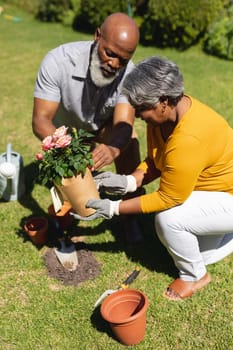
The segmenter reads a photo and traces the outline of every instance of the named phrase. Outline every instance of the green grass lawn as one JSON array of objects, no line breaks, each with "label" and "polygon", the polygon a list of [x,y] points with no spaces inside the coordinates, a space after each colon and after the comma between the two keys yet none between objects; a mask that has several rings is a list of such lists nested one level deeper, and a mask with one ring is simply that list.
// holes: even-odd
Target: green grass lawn
[{"label": "green grass lawn", "polygon": [[[47,209],[51,202],[49,190],[33,183],[35,168],[33,162],[35,153],[39,150],[40,143],[33,135],[31,129],[31,120],[34,84],[39,64],[47,51],[64,42],[91,39],[92,37],[75,32],[68,28],[55,24],[40,23],[24,12],[8,6],[4,12],[19,17],[23,20],[18,23],[0,17],[0,40],[1,44],[0,57],[0,118],[1,126],[0,153],[5,152],[7,143],[11,142],[14,150],[23,156],[27,190],[25,196],[18,201],[0,203],[0,349],[7,350],[79,350],[100,349],[117,350],[126,348],[111,337],[105,324],[100,317],[98,309],[94,312],[93,304],[105,289],[116,288],[137,265],[141,268],[140,274],[132,286],[146,293],[150,303],[147,315],[147,331],[143,342],[133,348],[148,350],[233,350],[233,282],[233,256],[207,268],[212,276],[212,283],[188,300],[183,302],[172,302],[162,297],[163,291],[176,275],[171,259],[159,242],[153,229],[153,218],[150,214],[141,217],[145,230],[146,242],[139,247],[132,249],[116,239],[118,227],[116,221],[106,222],[99,220],[88,223],[82,222],[77,224],[75,228],[78,235],[86,236],[87,246],[101,265],[101,274],[94,280],[86,281],[77,287],[65,286],[60,282],[47,276],[47,272],[42,258],[48,246],[38,249],[25,236],[23,228],[24,220],[31,215],[47,215]],[[207,103],[223,115],[233,125],[233,101],[232,97],[233,63],[205,55],[198,46],[181,53],[170,49],[162,50],[152,47],[139,46],[133,58],[135,62],[152,55],[164,56],[175,61],[183,70],[186,92]],[[145,154],[145,125],[140,121],[136,121],[136,127],[140,138],[142,159]],[[151,184],[146,190],[151,191],[155,188]]]}]

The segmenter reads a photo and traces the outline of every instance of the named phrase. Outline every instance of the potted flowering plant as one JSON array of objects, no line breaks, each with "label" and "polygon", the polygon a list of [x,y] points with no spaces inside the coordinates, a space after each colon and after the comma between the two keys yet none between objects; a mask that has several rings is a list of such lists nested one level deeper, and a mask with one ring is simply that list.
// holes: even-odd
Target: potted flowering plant
[{"label": "potted flowering plant", "polygon": [[51,135],[44,138],[41,145],[44,154],[40,153],[37,153],[36,157],[39,162],[39,180],[43,186],[52,181],[59,185],[62,183],[62,178],[69,178],[75,175],[80,174],[85,175],[86,169],[87,167],[91,167],[93,164],[92,156],[90,151],[91,147],[91,143],[86,141],[94,136],[82,129],[70,128],[62,126]]},{"label": "potted flowering plant", "polygon": [[93,135],[83,130],[84,129],[69,128],[65,126],[60,126],[53,134],[48,136],[43,139],[41,145],[43,153],[37,153],[36,157],[39,162],[39,174],[38,179],[41,184],[45,185],[52,182],[56,188],[60,193],[62,198],[69,201],[73,209],[81,215],[87,216],[93,213],[93,209],[84,207],[89,198],[98,198],[99,196],[90,169],[93,164],[91,149],[91,139]]}]

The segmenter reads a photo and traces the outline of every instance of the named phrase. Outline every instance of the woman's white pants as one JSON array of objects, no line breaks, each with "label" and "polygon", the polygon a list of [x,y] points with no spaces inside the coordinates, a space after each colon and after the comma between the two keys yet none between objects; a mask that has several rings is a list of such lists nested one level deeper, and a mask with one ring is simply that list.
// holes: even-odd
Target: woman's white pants
[{"label": "woman's white pants", "polygon": [[155,228],[159,238],[163,244],[167,249],[179,271],[180,278],[184,280],[191,281],[199,280],[206,272],[206,265],[214,263],[224,258],[233,252],[233,196],[227,193],[221,192],[194,191],[186,201],[182,204],[172,208],[155,214]]}]

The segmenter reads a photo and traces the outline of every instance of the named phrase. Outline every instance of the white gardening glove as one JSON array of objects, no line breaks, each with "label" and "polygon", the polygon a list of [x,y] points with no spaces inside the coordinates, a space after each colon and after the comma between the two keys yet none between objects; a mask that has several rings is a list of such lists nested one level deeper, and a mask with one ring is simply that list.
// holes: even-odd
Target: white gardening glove
[{"label": "white gardening glove", "polygon": [[92,199],[87,201],[86,208],[91,208],[96,209],[96,212],[90,216],[84,217],[72,212],[70,213],[74,218],[79,220],[90,221],[99,218],[111,219],[114,215],[119,215],[119,205],[121,201],[121,200],[116,201],[112,201],[108,199]]},{"label": "white gardening glove", "polygon": [[95,182],[98,189],[102,188],[108,192],[110,193],[119,194],[123,194],[123,195],[129,192],[133,192],[136,191],[137,187],[136,180],[134,176],[130,175],[123,175],[115,174],[111,172],[104,172],[94,176],[94,178]]}]

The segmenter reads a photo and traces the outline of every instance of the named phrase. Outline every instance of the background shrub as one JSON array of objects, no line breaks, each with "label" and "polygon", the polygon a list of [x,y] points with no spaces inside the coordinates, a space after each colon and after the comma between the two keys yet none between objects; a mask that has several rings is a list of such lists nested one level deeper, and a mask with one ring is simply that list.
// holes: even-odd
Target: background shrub
[{"label": "background shrub", "polygon": [[222,58],[232,60],[233,58],[233,0],[188,0],[184,1],[170,0],[91,0],[2,0],[2,6],[8,10],[12,4],[24,10],[35,15],[37,19],[46,22],[62,22],[64,25],[71,26],[76,30],[92,34],[108,15],[115,12],[123,12],[133,17],[140,29],[141,44],[155,46],[160,48],[173,47],[183,50],[195,44],[201,39],[203,44],[203,50],[209,54],[218,56]]},{"label": "background shrub", "polygon": [[71,0],[39,0],[39,3],[37,17],[40,20],[44,22],[62,22],[62,20],[66,12],[72,9],[72,4]]},{"label": "background shrub", "polygon": [[61,15],[61,20],[63,24],[68,26],[72,26],[77,15],[79,14],[81,6],[81,0],[70,0],[71,4],[71,8],[70,8],[63,12],[62,17]]},{"label": "background shrub", "polygon": [[221,13],[224,7],[230,3],[229,0],[188,0],[184,1],[170,0],[149,0],[147,12],[144,17],[144,20],[141,27],[141,38],[142,42],[147,43],[154,44],[159,47],[175,47],[179,49],[184,49],[196,43],[204,34],[209,24],[215,20]]},{"label": "background shrub", "polygon": [[226,59],[233,60],[233,5],[231,5],[226,14],[223,18],[221,18],[210,25],[205,38],[203,46],[204,50],[205,51],[210,54],[218,56]]},{"label": "background shrub", "polygon": [[91,0],[93,1],[85,0],[81,0],[80,12],[76,18],[74,25],[75,29],[88,32],[93,33],[97,27],[99,27],[106,17],[112,13],[117,12],[123,12],[133,16],[135,12],[136,0],[107,0],[109,1],[103,0]]}]

